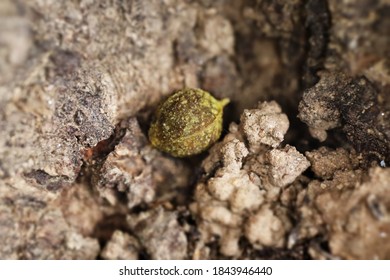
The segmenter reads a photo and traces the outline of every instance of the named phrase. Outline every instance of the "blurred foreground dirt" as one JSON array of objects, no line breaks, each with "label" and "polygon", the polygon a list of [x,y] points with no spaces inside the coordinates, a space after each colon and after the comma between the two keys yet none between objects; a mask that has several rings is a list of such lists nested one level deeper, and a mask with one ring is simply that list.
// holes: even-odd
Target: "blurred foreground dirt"
[{"label": "blurred foreground dirt", "polygon": [[[118,1],[80,0],[68,1],[46,0],[0,0],[0,259],[226,259],[390,259],[390,26],[390,1],[350,0],[276,0]],[[225,110],[225,129],[223,137],[206,154],[186,159],[175,159],[152,148],[147,138],[147,129],[156,105],[172,92],[183,87],[200,87],[220,98],[229,97],[232,103]]]}]

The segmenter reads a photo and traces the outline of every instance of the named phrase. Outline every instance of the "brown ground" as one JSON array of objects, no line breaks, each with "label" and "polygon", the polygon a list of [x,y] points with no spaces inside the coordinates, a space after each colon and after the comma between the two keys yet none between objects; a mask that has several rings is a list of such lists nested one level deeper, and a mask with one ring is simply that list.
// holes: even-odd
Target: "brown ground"
[{"label": "brown ground", "polygon": [[[247,259],[390,259],[390,26],[390,0],[350,0],[243,0],[152,1],[48,0],[2,0],[0,4],[0,259],[217,259],[224,258]],[[152,148],[147,138],[147,130],[156,105],[173,91],[185,87],[199,87],[220,98],[227,97],[232,100],[225,110],[225,130],[220,141],[204,154],[186,159],[175,159]]]}]

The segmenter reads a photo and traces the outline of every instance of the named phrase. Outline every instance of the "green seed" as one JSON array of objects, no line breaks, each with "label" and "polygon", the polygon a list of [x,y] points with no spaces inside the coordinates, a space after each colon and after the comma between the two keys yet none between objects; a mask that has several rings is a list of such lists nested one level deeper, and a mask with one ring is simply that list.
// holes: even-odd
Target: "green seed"
[{"label": "green seed", "polygon": [[226,98],[219,101],[207,92],[200,89],[193,89],[187,88],[174,93],[165,100],[157,109],[149,131],[149,138],[152,145],[158,149],[171,155],[177,157],[184,157],[198,154],[206,150],[219,139],[222,131],[222,122],[223,108],[229,103],[229,99]]}]

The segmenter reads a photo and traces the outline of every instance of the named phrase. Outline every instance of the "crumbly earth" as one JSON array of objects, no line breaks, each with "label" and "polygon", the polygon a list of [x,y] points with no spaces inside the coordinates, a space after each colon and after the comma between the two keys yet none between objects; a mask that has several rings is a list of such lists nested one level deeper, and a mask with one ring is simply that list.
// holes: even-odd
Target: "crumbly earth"
[{"label": "crumbly earth", "polygon": [[100,256],[104,259],[113,260],[137,260],[139,257],[139,252],[140,248],[138,240],[134,237],[126,233],[119,230],[116,230],[112,235],[111,239],[107,243],[103,249]]},{"label": "crumbly earth", "polygon": [[[195,0],[109,1],[1,0],[0,5],[0,259],[374,259],[390,259],[390,93],[390,36],[390,1],[350,0],[285,0],[259,1]],[[171,93],[185,87],[202,88],[219,99],[228,98],[232,101],[224,110],[223,137],[206,152],[194,157],[177,159],[154,149],[146,136],[154,109]]]},{"label": "crumbly earth", "polygon": [[[280,107],[274,102],[259,103],[258,109],[253,109],[250,113],[244,112],[245,122],[241,121],[240,127],[231,124],[230,132],[221,143],[222,147],[218,149],[213,149],[202,164],[209,173],[215,173],[212,177],[197,185],[195,191],[195,201],[191,206],[191,210],[196,218],[201,237],[199,241],[204,247],[218,236],[219,240],[220,252],[226,257],[239,257],[242,253],[239,243],[240,238],[246,238],[256,250],[268,247],[278,248],[286,245],[286,235],[291,230],[292,224],[288,216],[288,209],[277,203],[281,192],[284,187],[295,181],[298,176],[310,166],[309,161],[293,147],[289,146],[278,148],[288,125],[288,118],[280,112]],[[260,115],[269,120],[270,118],[272,126],[280,129],[269,129],[269,126],[265,126],[261,129],[255,125],[248,125],[248,123],[256,123]],[[250,146],[254,135],[261,139],[256,146],[256,152],[249,152],[245,142]],[[215,170],[210,170],[210,159],[214,164]],[[217,160],[221,161],[220,166],[215,164]],[[277,111],[280,117],[273,117]],[[218,153],[215,157],[212,153]]]},{"label": "crumbly earth", "polygon": [[168,211],[159,206],[154,209],[138,214],[128,215],[127,220],[130,227],[135,233],[151,259],[187,259],[187,238],[185,234],[185,229],[178,223],[177,214],[173,211]]}]

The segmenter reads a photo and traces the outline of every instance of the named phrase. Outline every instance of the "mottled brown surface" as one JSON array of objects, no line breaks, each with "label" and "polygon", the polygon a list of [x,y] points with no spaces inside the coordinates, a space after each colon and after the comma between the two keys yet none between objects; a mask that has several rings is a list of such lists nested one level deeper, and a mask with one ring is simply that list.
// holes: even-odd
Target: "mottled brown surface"
[{"label": "mottled brown surface", "polygon": [[300,111],[299,118],[308,124],[311,129],[312,135],[322,141],[327,139],[326,131],[332,129],[340,127],[351,144],[355,147],[357,151],[363,153],[365,157],[368,161],[373,160],[390,162],[390,126],[387,117],[390,113],[390,108],[384,102],[388,97],[380,94],[373,84],[365,77],[360,77],[352,78],[340,73],[335,73],[323,72],[319,82],[313,87],[305,91],[302,102],[299,107]]},{"label": "mottled brown surface", "polygon": [[[389,237],[390,91],[390,5],[389,1],[351,0],[273,0],[261,1],[197,0],[108,1],[4,0],[0,2],[0,259],[216,259],[221,258],[268,259],[389,259]],[[146,137],[152,114],[158,104],[172,92],[185,87],[202,88],[220,99],[228,98],[232,101],[225,109],[223,138],[203,154],[192,158],[176,159],[153,149]]]}]

